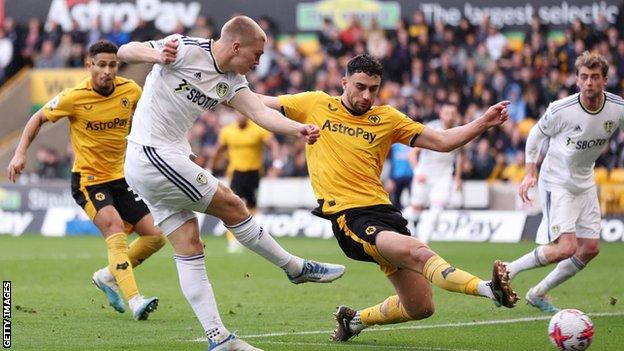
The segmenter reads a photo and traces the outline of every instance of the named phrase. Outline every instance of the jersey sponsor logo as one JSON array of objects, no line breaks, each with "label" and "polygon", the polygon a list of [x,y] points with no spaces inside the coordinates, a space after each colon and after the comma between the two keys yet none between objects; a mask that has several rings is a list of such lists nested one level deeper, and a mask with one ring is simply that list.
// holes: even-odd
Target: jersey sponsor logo
[{"label": "jersey sponsor logo", "polygon": [[362,138],[370,144],[372,144],[378,135],[364,130],[364,129],[360,127],[354,128],[343,124],[339,122],[334,122],[327,119],[322,126],[322,130],[328,129],[328,131],[335,132],[351,136],[357,138]]},{"label": "jersey sponsor logo", "polygon": [[115,118],[114,120],[108,121],[88,121],[85,126],[86,130],[97,131],[101,131],[118,128],[125,128],[128,124],[128,118],[121,119],[123,118]]},{"label": "jersey sponsor logo", "polygon": [[570,137],[567,137],[566,142],[566,146],[570,146],[571,145],[577,150],[584,150],[589,149],[595,147],[601,147],[605,145],[607,141],[607,139],[603,139],[579,140],[575,140]]},{"label": "jersey sponsor logo", "polygon": [[229,91],[229,86],[227,83],[223,82],[219,82],[216,86],[216,92],[219,97],[222,98],[227,95],[227,94]]},{"label": "jersey sponsor logo", "polygon": [[608,133],[611,133],[614,129],[614,121],[610,120],[608,120],[603,123],[604,130]]},{"label": "jersey sponsor logo", "polygon": [[[177,88],[173,89],[175,93],[188,92],[186,98],[193,103],[199,105],[202,109],[207,110],[215,109],[214,108],[219,102],[219,100],[211,98],[203,93],[199,90],[194,88],[189,82],[182,78],[182,83],[179,84]],[[219,95],[219,84],[225,84],[226,94],[229,87],[224,83],[218,83],[216,90]],[[224,88],[221,88],[222,91]]]},{"label": "jersey sponsor logo", "polygon": [[182,83],[179,84],[177,88],[174,89],[174,92],[179,93],[184,92],[190,90],[191,86],[185,79],[182,79]]},{"label": "jersey sponsor logo", "polygon": [[214,108],[219,102],[219,100],[214,99],[204,94],[200,91],[193,88],[191,88],[186,96],[189,101],[198,105],[205,110],[207,109],[210,110]]}]

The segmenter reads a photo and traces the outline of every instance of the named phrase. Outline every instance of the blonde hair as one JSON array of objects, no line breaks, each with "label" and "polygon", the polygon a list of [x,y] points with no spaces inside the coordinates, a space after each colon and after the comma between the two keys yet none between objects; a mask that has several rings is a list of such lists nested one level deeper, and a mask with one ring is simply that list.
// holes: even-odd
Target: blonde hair
[{"label": "blonde hair", "polygon": [[577,75],[582,67],[586,67],[590,69],[600,68],[603,77],[607,77],[609,66],[608,68],[608,63],[605,57],[599,54],[595,53],[590,53],[589,51],[585,51],[575,60],[575,70]]},{"label": "blonde hair", "polygon": [[263,30],[254,20],[247,16],[235,16],[224,24],[221,30],[221,39],[230,42],[238,41],[242,43],[247,43],[254,40],[261,40],[266,41],[267,37]]}]

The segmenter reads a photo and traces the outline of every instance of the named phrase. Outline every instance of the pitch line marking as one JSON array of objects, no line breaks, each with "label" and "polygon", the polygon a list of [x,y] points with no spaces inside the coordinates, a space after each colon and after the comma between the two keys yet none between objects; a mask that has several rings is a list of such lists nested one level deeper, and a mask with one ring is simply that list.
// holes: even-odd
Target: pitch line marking
[{"label": "pitch line marking", "polygon": [[309,346],[316,346],[325,347],[329,346],[336,347],[347,347],[351,349],[355,347],[359,349],[362,348],[378,349],[405,350],[421,350],[444,351],[477,351],[479,350],[465,349],[457,349],[434,347],[403,346],[397,345],[381,345],[359,344],[333,343],[329,344],[330,343],[300,342],[290,342],[268,341],[256,341],[256,343],[261,344],[284,345]]},{"label": "pitch line marking", "polygon": [[[549,316],[526,317],[509,319],[463,322],[425,325],[399,325],[392,327],[373,327],[366,329],[366,333],[399,330],[415,330],[456,327],[467,327],[484,325],[507,324],[529,322],[545,320],[549,320],[552,316],[548,315]],[[316,331],[284,332],[267,333],[259,334],[241,335],[240,337],[244,339],[252,339],[273,337],[282,336],[292,336],[329,334],[331,330],[318,330]],[[605,317],[624,316],[624,312],[598,312],[596,313],[588,313],[587,315],[591,317]],[[205,337],[191,340],[195,342],[206,342]]]}]

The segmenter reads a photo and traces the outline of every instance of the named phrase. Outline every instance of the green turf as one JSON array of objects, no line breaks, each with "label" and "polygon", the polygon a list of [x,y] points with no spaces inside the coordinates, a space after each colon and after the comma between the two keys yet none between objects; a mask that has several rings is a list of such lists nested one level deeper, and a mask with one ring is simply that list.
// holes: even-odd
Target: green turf
[{"label": "green turf", "polygon": [[[206,237],[206,262],[224,323],[232,330],[236,330],[251,343],[266,350],[551,350],[547,336],[547,317],[521,303],[513,310],[497,309],[488,300],[451,293],[434,288],[436,314],[427,320],[369,329],[347,344],[330,344],[328,337],[334,325],[331,315],[337,305],[346,303],[358,309],[378,303],[392,293],[391,286],[374,265],[347,260],[333,241],[293,238],[279,241],[294,253],[315,259],[346,264],[348,271],[342,279],[332,284],[316,284],[292,285],[280,271],[250,252],[239,255],[226,255],[224,238]],[[103,294],[90,285],[91,273],[106,263],[104,240],[96,237],[44,238],[37,236],[10,237],[0,236],[0,278],[13,282],[13,350],[206,350],[206,343],[192,340],[202,338],[202,330],[180,291],[169,245],[136,270],[141,294],[158,296],[161,302],[158,310],[145,322],[133,321],[129,312],[118,314],[107,305]],[[614,313],[609,316],[593,316],[596,334],[591,350],[621,350],[624,343],[624,270],[620,261],[624,254],[624,244],[604,244],[600,255],[585,271],[553,292],[554,303],[562,307],[577,308],[589,313]],[[452,264],[487,278],[494,258],[511,259],[531,249],[530,242],[514,245],[502,244],[432,243],[432,247]],[[547,269],[537,269],[518,276],[514,283],[522,297],[529,286],[547,273]],[[451,323],[467,323],[492,320],[510,320],[539,316],[543,320],[482,325],[427,327]],[[621,301],[613,305],[609,302],[612,297]],[[277,333],[271,337],[260,334]]]}]

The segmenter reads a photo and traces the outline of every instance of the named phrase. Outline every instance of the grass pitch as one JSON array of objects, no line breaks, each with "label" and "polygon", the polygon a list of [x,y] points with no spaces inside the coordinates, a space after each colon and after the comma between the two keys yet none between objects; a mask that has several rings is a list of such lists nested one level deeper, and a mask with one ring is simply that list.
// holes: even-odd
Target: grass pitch
[{"label": "grass pitch", "polygon": [[[394,292],[376,265],[347,260],[333,240],[326,241],[298,238],[278,239],[291,252],[314,259],[345,264],[348,270],[343,278],[331,284],[305,284],[295,286],[287,281],[285,274],[251,252],[235,255],[225,254],[225,238],[205,237],[208,274],[216,294],[222,318],[227,327],[255,346],[269,350],[554,350],[547,337],[548,316],[521,303],[514,309],[497,308],[485,299],[450,293],[434,287],[435,314],[429,319],[396,325],[370,328],[348,343],[337,344],[327,341],[334,324],[332,314],[339,303],[361,309],[378,303]],[[167,246],[135,270],[141,294],[160,297],[159,309],[145,321],[133,321],[129,311],[121,315],[107,305],[104,295],[90,284],[91,273],[106,264],[105,243],[100,237],[44,238],[36,235],[17,237],[0,236],[0,279],[12,281],[12,350],[206,350],[202,329],[180,291],[171,248]],[[624,244],[603,244],[601,254],[581,273],[552,292],[556,306],[581,309],[592,317],[596,333],[590,350],[621,350],[624,343],[624,270],[620,261],[624,255]],[[488,279],[493,259],[511,260],[534,247],[532,243],[506,244],[431,243],[432,248],[454,265]],[[523,298],[529,287],[547,274],[552,266],[523,273],[514,280],[514,287]]]}]

